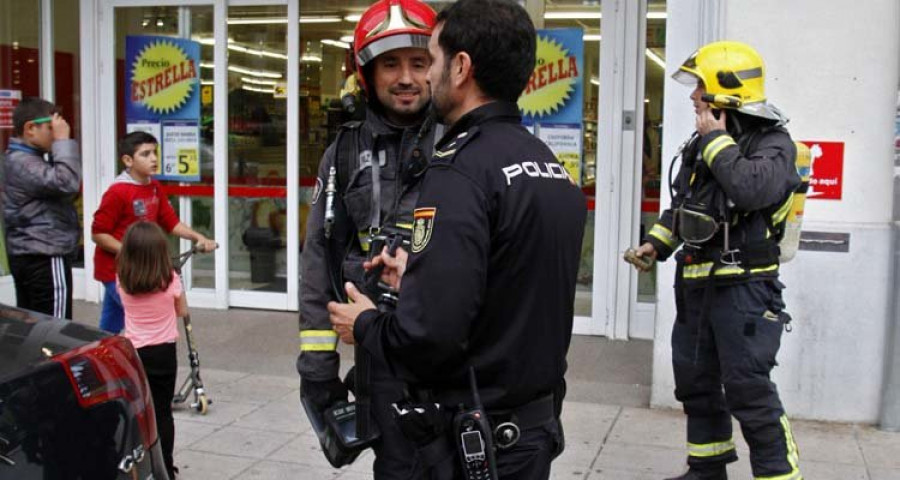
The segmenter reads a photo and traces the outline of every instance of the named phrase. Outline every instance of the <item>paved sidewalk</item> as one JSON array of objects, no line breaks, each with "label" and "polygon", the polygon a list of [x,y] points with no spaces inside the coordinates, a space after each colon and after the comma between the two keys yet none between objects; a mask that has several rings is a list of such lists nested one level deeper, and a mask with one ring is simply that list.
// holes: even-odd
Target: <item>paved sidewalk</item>
[{"label": "paved sidewalk", "polygon": [[[297,316],[292,313],[234,309],[223,311],[193,309],[194,330],[201,357],[203,379],[213,403],[205,417],[183,407],[176,411],[176,442],[175,461],[181,470],[180,480],[317,479],[371,480],[371,451],[364,454],[353,465],[335,471],[326,462],[299,404],[299,380],[293,367],[297,352]],[[658,480],[679,473],[684,469],[684,416],[678,411],[648,409],[652,343],[644,341],[617,342],[597,337],[574,337],[569,355],[568,392],[563,418],[567,444],[565,453],[553,463],[552,479]],[[886,433],[869,426],[799,421],[792,421],[801,456],[801,465],[805,478],[813,480],[900,480],[900,433]],[[731,480],[751,480],[747,449],[734,425],[741,460],[729,467]],[[99,306],[76,301],[75,314],[77,321],[95,325]],[[341,346],[344,370],[349,367],[352,350]],[[182,340],[179,344],[179,364],[187,364]],[[181,368],[178,386],[188,370]]]},{"label": "paved sidewalk", "polygon": [[[319,450],[318,443],[299,407],[298,381],[291,378],[205,369],[202,374],[214,401],[205,417],[184,408],[176,411],[176,464],[180,466],[182,480],[232,479],[245,480],[331,479],[354,480],[371,479],[372,452],[367,452],[352,465],[339,470],[331,469]],[[566,452],[553,463],[552,479],[581,479],[658,480],[681,472],[683,463],[684,418],[681,412],[568,401],[564,408],[564,425],[567,443]],[[900,480],[900,434],[887,433],[865,426],[794,421],[794,432],[801,449],[801,465],[806,479],[827,480]],[[751,480],[746,445],[739,439],[740,461],[729,467],[732,480]]]}]

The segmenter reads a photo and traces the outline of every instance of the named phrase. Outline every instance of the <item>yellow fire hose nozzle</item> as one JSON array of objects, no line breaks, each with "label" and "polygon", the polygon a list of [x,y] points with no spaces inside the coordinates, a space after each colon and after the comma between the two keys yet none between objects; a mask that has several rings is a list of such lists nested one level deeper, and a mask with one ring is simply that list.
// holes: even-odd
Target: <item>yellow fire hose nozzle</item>
[{"label": "yellow fire hose nozzle", "polygon": [[623,258],[626,262],[630,263],[643,270],[649,270],[653,266],[654,260],[651,258],[644,256],[638,256],[637,251],[633,248],[628,248],[624,253]]}]

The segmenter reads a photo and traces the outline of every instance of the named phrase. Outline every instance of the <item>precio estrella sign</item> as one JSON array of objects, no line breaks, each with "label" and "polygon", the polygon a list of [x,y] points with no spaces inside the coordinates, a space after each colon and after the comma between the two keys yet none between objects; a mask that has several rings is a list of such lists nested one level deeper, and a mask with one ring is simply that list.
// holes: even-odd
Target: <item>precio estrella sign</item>
[{"label": "precio estrella sign", "polygon": [[526,122],[533,121],[570,124],[580,124],[582,120],[581,110],[582,96],[582,56],[583,46],[581,29],[554,29],[538,31],[536,46],[536,65],[528,82],[518,101],[519,108],[525,118]]},{"label": "precio estrella sign", "polygon": [[128,37],[126,49],[128,92],[127,116],[129,121],[140,120],[157,120],[166,118],[195,119],[199,117],[199,44],[189,40],[167,37],[140,37]]}]

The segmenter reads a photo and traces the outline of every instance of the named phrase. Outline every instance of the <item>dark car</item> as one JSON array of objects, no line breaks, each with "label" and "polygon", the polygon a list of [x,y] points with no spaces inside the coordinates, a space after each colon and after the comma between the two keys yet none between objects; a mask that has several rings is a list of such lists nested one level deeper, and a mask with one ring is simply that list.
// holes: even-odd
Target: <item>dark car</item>
[{"label": "dark car", "polygon": [[111,336],[91,327],[0,304],[0,480],[58,479],[63,480],[100,480],[113,479],[168,480],[159,445],[151,394],[141,362],[130,341],[121,336]]}]

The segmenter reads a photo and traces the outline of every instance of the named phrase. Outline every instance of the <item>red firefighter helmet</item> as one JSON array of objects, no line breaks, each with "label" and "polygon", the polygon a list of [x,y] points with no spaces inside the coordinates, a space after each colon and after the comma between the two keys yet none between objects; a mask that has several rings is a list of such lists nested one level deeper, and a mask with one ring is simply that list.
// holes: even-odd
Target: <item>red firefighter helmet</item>
[{"label": "red firefighter helmet", "polygon": [[427,49],[430,36],[435,24],[436,14],[431,7],[419,0],[378,0],[363,13],[354,31],[354,51],[357,68],[358,79],[365,90],[367,87],[363,69],[375,57],[392,50],[409,47]]}]

